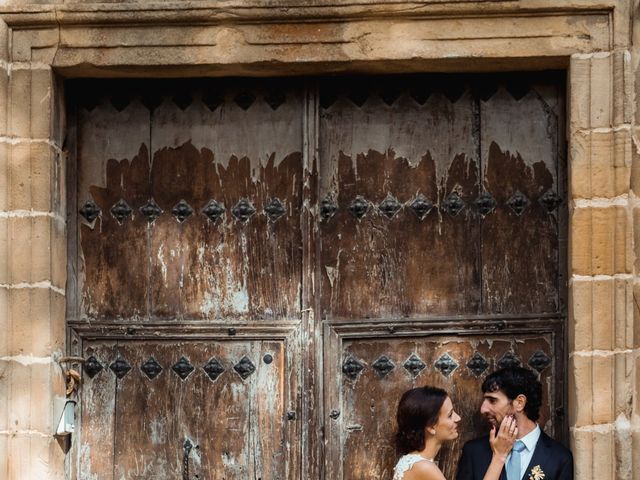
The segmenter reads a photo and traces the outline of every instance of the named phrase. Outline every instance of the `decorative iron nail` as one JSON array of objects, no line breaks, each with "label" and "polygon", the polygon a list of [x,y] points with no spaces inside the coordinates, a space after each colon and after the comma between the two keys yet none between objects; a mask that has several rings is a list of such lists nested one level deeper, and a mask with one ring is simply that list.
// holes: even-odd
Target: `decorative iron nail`
[{"label": "decorative iron nail", "polygon": [[524,210],[528,207],[529,203],[530,203],[527,197],[519,191],[516,191],[506,203],[518,216],[522,214]]},{"label": "decorative iron nail", "polygon": [[159,363],[152,356],[141,366],[141,370],[149,379],[153,379],[160,374],[163,369]]},{"label": "decorative iron nail", "polygon": [[176,94],[172,99],[175,104],[183,111],[190,106],[193,100],[190,94],[184,91]]},{"label": "decorative iron nail", "polygon": [[330,418],[334,420],[336,420],[340,415],[340,411],[336,409],[332,409],[329,415]]},{"label": "decorative iron nail", "polygon": [[251,374],[255,372],[256,368],[254,364],[252,363],[250,359],[245,356],[232,368],[239,374],[242,379],[248,378]]},{"label": "decorative iron nail", "polygon": [[131,215],[132,211],[131,207],[128,205],[124,199],[120,199],[111,209],[110,211],[113,216],[118,222],[119,224],[123,223],[124,219]]},{"label": "decorative iron nail", "polygon": [[357,196],[351,203],[348,208],[350,212],[355,218],[360,219],[366,214],[369,208],[369,203],[361,196]]},{"label": "decorative iron nail", "polygon": [[327,197],[321,201],[320,208],[320,214],[322,219],[326,221],[327,220],[334,216],[338,209],[338,206],[331,198]]},{"label": "decorative iron nail", "polygon": [[286,211],[281,201],[277,198],[273,198],[265,207],[264,209],[268,216],[271,221],[274,222],[276,221],[286,213]]},{"label": "decorative iron nail", "polygon": [[415,378],[422,370],[426,368],[426,365],[417,355],[413,354],[404,362],[403,367]]},{"label": "decorative iron nail", "polygon": [[369,95],[366,89],[359,88],[350,92],[347,96],[352,103],[361,108],[367,100]]},{"label": "decorative iron nail", "polygon": [[496,200],[492,197],[490,193],[485,191],[477,198],[474,202],[480,213],[484,216],[488,215],[490,213],[494,210],[496,206]]},{"label": "decorative iron nail", "polygon": [[99,362],[95,356],[90,356],[84,363],[83,367],[86,374],[92,379],[97,374],[104,369],[103,365]]},{"label": "decorative iron nail", "polygon": [[111,97],[110,102],[113,106],[118,112],[122,112],[129,104],[130,98],[125,94],[121,93],[117,93]]},{"label": "decorative iron nail", "polygon": [[389,193],[386,198],[378,205],[378,209],[386,216],[391,219],[401,208],[401,204]]},{"label": "decorative iron nail", "polygon": [[119,358],[112,363],[109,367],[114,373],[118,379],[122,379],[131,369],[131,367],[123,358]]},{"label": "decorative iron nail", "polygon": [[264,96],[264,99],[271,108],[274,111],[286,101],[286,95],[281,91],[274,91]]},{"label": "decorative iron nail", "polygon": [[101,209],[92,201],[87,201],[82,207],[79,212],[85,219],[88,223],[92,223],[101,213]]},{"label": "decorative iron nail", "polygon": [[562,202],[562,200],[553,190],[549,189],[540,197],[539,201],[544,208],[550,213],[558,207]]},{"label": "decorative iron nail", "polygon": [[225,211],[224,205],[220,203],[213,199],[211,199],[205,206],[202,210],[202,213],[205,215],[213,222],[217,221],[224,213]]},{"label": "decorative iron nail", "polygon": [[245,198],[243,198],[233,207],[232,212],[233,216],[238,220],[243,223],[247,222],[247,221],[256,211],[255,207]]},{"label": "decorative iron nail", "polygon": [[466,365],[473,374],[478,378],[488,368],[489,364],[483,356],[476,351]]},{"label": "decorative iron nail", "polygon": [[547,356],[545,352],[541,350],[537,350],[531,357],[528,362],[531,367],[540,373],[551,364],[551,357]]},{"label": "decorative iron nail", "polygon": [[148,223],[152,223],[162,214],[162,210],[156,203],[152,198],[147,203],[147,204],[143,206],[139,209],[142,215],[146,218]]},{"label": "decorative iron nail", "polygon": [[193,210],[189,204],[184,200],[180,200],[172,209],[172,213],[180,223],[184,222],[187,218],[193,214]]},{"label": "decorative iron nail", "polygon": [[447,353],[443,354],[434,364],[435,368],[439,370],[447,378],[452,372],[458,368],[459,364]]},{"label": "decorative iron nail", "polygon": [[271,364],[273,360],[273,356],[270,354],[265,354],[263,358],[263,362],[266,364]]},{"label": "decorative iron nail", "polygon": [[416,198],[410,205],[411,210],[417,215],[420,220],[423,220],[428,213],[430,212],[434,205],[426,198],[421,194],[416,197]]},{"label": "decorative iron nail", "polygon": [[372,365],[372,368],[381,376],[379,377],[384,377],[392,371],[395,367],[395,365],[387,356],[383,355],[376,360]]},{"label": "decorative iron nail", "polygon": [[220,94],[211,92],[207,92],[202,95],[202,100],[206,107],[212,112],[216,110],[224,101],[224,98]]},{"label": "decorative iron nail", "polygon": [[179,361],[171,367],[174,372],[184,381],[195,369],[185,357],[181,357]]},{"label": "decorative iron nail", "polygon": [[291,421],[296,419],[296,412],[294,411],[288,411],[287,414],[287,420]]},{"label": "decorative iron nail", "polygon": [[214,358],[212,358],[203,368],[208,377],[214,382],[225,370],[225,369],[221,362]]},{"label": "decorative iron nail", "polygon": [[458,215],[466,205],[458,193],[454,191],[449,194],[442,204],[442,208],[445,212],[454,217]]},{"label": "decorative iron nail", "polygon": [[352,357],[350,355],[345,361],[342,367],[342,371],[349,379],[354,380],[357,378],[359,373],[364,369],[364,365]]},{"label": "decorative iron nail", "polygon": [[228,335],[231,336],[235,336],[236,334],[236,329],[232,327],[230,328],[228,328]]},{"label": "decorative iron nail", "polygon": [[511,351],[507,351],[500,359],[496,364],[500,368],[513,367],[520,366],[521,362],[515,353]]},{"label": "decorative iron nail", "polygon": [[254,94],[250,92],[246,91],[240,93],[234,97],[235,103],[241,108],[246,111],[254,102],[256,98]]}]

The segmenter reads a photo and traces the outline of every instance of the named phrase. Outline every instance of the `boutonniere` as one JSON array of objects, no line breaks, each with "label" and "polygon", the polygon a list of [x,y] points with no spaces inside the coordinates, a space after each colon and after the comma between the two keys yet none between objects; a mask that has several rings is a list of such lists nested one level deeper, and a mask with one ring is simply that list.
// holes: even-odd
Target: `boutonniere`
[{"label": "boutonniere", "polygon": [[542,480],[545,478],[545,474],[543,470],[541,469],[540,465],[536,465],[536,466],[532,468],[529,476],[529,480]]}]

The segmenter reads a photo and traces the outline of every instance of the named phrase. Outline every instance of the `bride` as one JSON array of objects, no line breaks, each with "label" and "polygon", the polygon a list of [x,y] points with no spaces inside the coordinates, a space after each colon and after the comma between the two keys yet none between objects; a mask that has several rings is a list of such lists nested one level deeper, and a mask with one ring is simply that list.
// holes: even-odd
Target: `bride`
[{"label": "bride", "polygon": [[[404,393],[398,405],[397,418],[398,429],[395,437],[398,454],[402,455],[395,466],[393,480],[446,480],[436,463],[435,459],[442,445],[458,437],[457,425],[461,418],[454,410],[453,404],[446,391],[436,387],[426,386],[412,389]],[[506,415],[497,432],[494,425],[490,432],[490,443],[493,453],[491,462],[483,480],[499,480],[507,456],[517,436],[517,428],[515,418]]]}]

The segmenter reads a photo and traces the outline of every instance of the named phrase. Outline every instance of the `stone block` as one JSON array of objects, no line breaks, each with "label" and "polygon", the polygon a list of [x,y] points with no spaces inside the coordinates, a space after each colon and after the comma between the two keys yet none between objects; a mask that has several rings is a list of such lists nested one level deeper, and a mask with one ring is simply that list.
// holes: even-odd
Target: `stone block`
[{"label": "stone block", "polygon": [[632,465],[632,480],[640,480],[640,425],[637,425],[632,431],[631,457]]},{"label": "stone block", "polygon": [[604,128],[612,126],[612,108],[613,104],[612,85],[612,57],[610,53],[606,52],[594,53],[591,59],[590,77],[590,126],[593,128]]},{"label": "stone block", "polygon": [[593,337],[592,338],[592,347],[596,350],[611,350],[613,346],[613,341],[615,325],[615,291],[613,278],[593,280],[593,303],[592,326]]},{"label": "stone block", "polygon": [[45,139],[50,139],[52,134],[54,95],[54,78],[51,70],[43,69],[36,69],[31,71],[31,102],[30,135],[31,138]]},{"label": "stone block", "polygon": [[624,50],[618,50],[613,53],[613,97],[614,101],[613,112],[613,125],[630,124],[633,119],[633,104],[634,100],[633,83],[633,68],[630,50],[622,49]]},{"label": "stone block", "polygon": [[10,437],[7,449],[8,467],[6,479],[45,480],[63,479],[64,457],[61,449],[53,437],[34,434],[22,434]]},{"label": "stone block", "polygon": [[67,238],[66,223],[63,217],[56,216],[52,218],[51,227],[51,253],[50,257],[51,277],[51,281],[52,285],[60,289],[64,290],[66,285],[67,271]]},{"label": "stone block", "polygon": [[0,141],[0,212],[8,210],[10,202],[9,199],[9,153],[10,149],[8,144]]},{"label": "stone block", "polygon": [[10,283],[10,272],[9,265],[10,261],[9,254],[9,230],[10,218],[6,217],[0,217],[0,285],[6,284]]},{"label": "stone block", "polygon": [[593,376],[591,356],[573,355],[569,359],[568,393],[569,395],[569,424],[576,427],[580,427],[592,424],[593,408],[593,390],[592,386]]},{"label": "stone block", "polygon": [[591,109],[591,90],[590,85],[591,81],[591,61],[590,57],[582,55],[573,55],[570,60],[568,90],[569,110],[569,121],[570,131],[574,132],[578,130],[587,129],[590,127]]},{"label": "stone block", "polygon": [[11,146],[9,164],[9,210],[33,210],[41,212],[50,212],[52,205],[52,196],[51,189],[53,171],[58,154],[48,143],[41,142],[37,143],[22,143]]},{"label": "stone block", "polygon": [[[614,407],[615,403],[613,382],[615,378],[614,363],[614,355],[593,355],[592,360],[592,378],[593,400],[593,407],[592,420],[593,424],[606,424],[614,421]],[[585,401],[583,397],[579,395],[580,401]]]},{"label": "stone block", "polygon": [[579,280],[573,279],[571,284],[570,293],[569,316],[570,326],[568,329],[568,342],[569,352],[592,350],[593,292],[592,280]]},{"label": "stone block", "polygon": [[7,335],[9,339],[9,355],[13,356],[22,355],[31,355],[37,357],[49,357],[53,352],[62,351],[64,344],[64,336],[60,331],[59,320],[64,317],[64,297],[58,293],[46,288],[15,288],[10,290],[8,295],[9,329]]},{"label": "stone block", "polygon": [[9,298],[10,290],[5,287],[0,287],[0,331],[4,333],[0,337],[0,357],[4,357],[8,355],[9,351],[9,336],[5,333],[9,331]]},{"label": "stone block", "polygon": [[613,414],[620,426],[624,426],[625,422],[624,419],[631,417],[632,413],[633,389],[633,361],[632,354],[627,352],[617,352],[614,356],[614,394],[615,402]]},{"label": "stone block", "polygon": [[[617,196],[616,187],[616,179],[618,167],[615,164],[613,131],[604,133],[589,133],[591,147],[590,150],[590,167],[591,189],[590,196],[587,198],[598,197],[608,198]],[[623,193],[627,193],[628,190]]]},{"label": "stone block", "polygon": [[[591,156],[591,133],[583,130],[572,132],[569,138],[569,188],[572,198],[591,198],[592,194],[591,183],[592,179]],[[640,165],[638,168],[640,172]]]},{"label": "stone block", "polygon": [[631,247],[631,241],[632,229],[628,228],[629,221],[626,209],[621,206],[614,205],[606,207],[583,207],[574,209],[571,218],[570,263],[571,273],[581,275],[613,275],[617,273],[630,273],[632,256],[627,254]]},{"label": "stone block", "polygon": [[631,187],[632,146],[631,131],[627,129],[615,130],[613,136],[613,151],[614,187],[613,196],[619,196],[624,194],[628,194]]},{"label": "stone block", "polygon": [[634,303],[633,281],[630,279],[615,279],[615,329],[614,348],[620,350],[630,349],[633,348]]},{"label": "stone block", "polygon": [[615,480],[615,449],[613,435],[613,431],[609,429],[604,429],[601,431],[596,429],[593,433],[593,456],[594,460],[592,464],[593,466],[592,474],[594,479],[603,480]]},{"label": "stone block", "polygon": [[7,118],[7,114],[9,86],[9,80],[8,71],[6,66],[0,63],[0,136],[6,136],[8,131]]},{"label": "stone block", "polygon": [[25,283],[35,283],[51,280],[51,234],[53,218],[44,216],[31,216],[13,217],[9,218],[9,232],[8,249],[10,258],[9,267],[8,283],[14,284]]},{"label": "stone block", "polygon": [[[640,280],[636,276],[633,283],[633,324],[631,338],[632,336],[632,343],[631,347],[634,349],[640,349]],[[640,381],[636,384],[640,387]],[[639,415],[640,414],[640,410],[638,410]]]},{"label": "stone block", "polygon": [[8,133],[11,136],[26,138],[30,138],[30,123],[31,113],[30,109],[31,103],[31,71],[26,69],[17,69],[12,71],[9,80],[9,107],[8,111],[9,129]]},{"label": "stone block", "polygon": [[578,430],[574,429],[571,433],[571,445],[570,447],[574,455],[574,478],[584,480],[591,480],[593,477],[593,443],[592,432],[587,430]]}]

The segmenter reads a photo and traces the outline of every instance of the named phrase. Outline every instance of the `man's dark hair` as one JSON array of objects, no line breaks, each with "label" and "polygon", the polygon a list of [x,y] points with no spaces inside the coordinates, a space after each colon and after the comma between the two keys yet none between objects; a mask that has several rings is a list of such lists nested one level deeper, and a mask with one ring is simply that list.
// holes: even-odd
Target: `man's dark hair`
[{"label": "man's dark hair", "polygon": [[520,367],[508,367],[496,371],[486,377],[482,385],[482,393],[501,391],[512,401],[519,395],[523,394],[526,398],[526,404],[524,410],[525,414],[531,421],[537,421],[539,417],[539,411],[542,401],[542,386],[535,375],[531,370]]},{"label": "man's dark hair", "polygon": [[436,424],[443,404],[448,395],[445,390],[435,387],[426,386],[410,389],[404,393],[398,405],[397,418],[398,429],[395,436],[396,448],[399,455],[403,455],[413,451],[422,450],[425,446],[425,429]]}]

